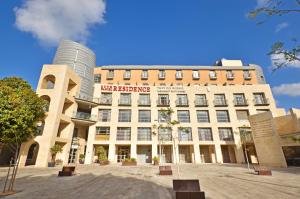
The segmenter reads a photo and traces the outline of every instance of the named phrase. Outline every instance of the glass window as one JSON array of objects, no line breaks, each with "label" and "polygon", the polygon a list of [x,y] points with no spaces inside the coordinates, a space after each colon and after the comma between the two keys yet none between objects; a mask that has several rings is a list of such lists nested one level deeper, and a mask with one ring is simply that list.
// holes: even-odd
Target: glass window
[{"label": "glass window", "polygon": [[227,79],[234,79],[234,74],[232,70],[228,70],[226,76],[227,74]]},{"label": "glass window", "polygon": [[197,121],[200,123],[208,123],[210,122],[209,113],[207,110],[198,110],[197,112],[196,110],[197,116]]},{"label": "glass window", "polygon": [[112,93],[102,93],[100,99],[100,104],[112,104]]},{"label": "glass window", "polygon": [[141,78],[144,79],[148,79],[148,70],[142,70]]},{"label": "glass window", "polygon": [[240,136],[240,137],[242,144],[247,143],[253,143],[252,133],[251,132],[251,128],[247,127],[241,127],[239,128]]},{"label": "glass window", "polygon": [[101,83],[101,74],[95,74],[94,77],[94,82],[97,83]]},{"label": "glass window", "polygon": [[109,135],[110,133],[110,127],[96,127],[96,135]]},{"label": "glass window", "polygon": [[224,94],[215,94],[214,97],[214,101],[215,105],[226,105],[227,103],[226,99]]},{"label": "glass window", "polygon": [[209,71],[209,75],[210,79],[216,79],[217,78],[216,73],[215,71]]},{"label": "glass window", "polygon": [[158,97],[158,105],[169,105],[169,95],[167,94],[159,94]]},{"label": "glass window", "polygon": [[139,94],[139,99],[138,104],[141,105],[150,105],[151,104],[150,99],[150,95],[148,94]]},{"label": "glass window", "polygon": [[130,79],[131,75],[131,71],[129,70],[125,70],[124,75],[124,79]]},{"label": "glass window", "polygon": [[216,111],[217,115],[217,121],[220,122],[230,122],[230,120],[229,116],[228,111],[224,110],[218,110]]},{"label": "glass window", "polygon": [[268,100],[266,98],[264,93],[254,93],[254,98],[256,106],[257,105],[263,105],[268,104]]},{"label": "glass window", "polygon": [[236,110],[237,119],[243,121],[247,121],[248,119],[249,114],[248,110]]},{"label": "glass window", "polygon": [[234,141],[233,132],[232,133],[232,128],[219,128],[219,132],[220,140],[227,141]]},{"label": "glass window", "polygon": [[129,127],[118,127],[117,130],[117,140],[131,140],[131,128]]},{"label": "glass window", "polygon": [[159,110],[158,113],[158,121],[161,123],[165,123],[170,121],[171,120],[170,115],[167,114],[166,111],[163,111]]},{"label": "glass window", "polygon": [[213,141],[212,130],[211,128],[198,128],[198,133],[200,142],[201,141]]},{"label": "glass window", "polygon": [[183,74],[181,70],[176,70],[176,79],[182,79],[183,78]]},{"label": "glass window", "polygon": [[200,79],[199,71],[195,70],[193,70],[192,73],[193,79]]},{"label": "glass window", "polygon": [[131,94],[129,93],[121,93],[120,96],[119,104],[124,105],[131,105]]},{"label": "glass window", "polygon": [[118,120],[120,122],[131,122],[131,110],[120,109],[119,111],[119,115]]},{"label": "glass window", "polygon": [[177,94],[176,106],[177,105],[188,105],[188,98],[186,94]]},{"label": "glass window", "polygon": [[251,79],[251,74],[249,70],[245,70],[243,71],[244,75],[244,79],[247,79],[245,80],[250,79]]},{"label": "glass window", "polygon": [[160,142],[160,140],[165,141],[172,141],[172,136],[171,129],[167,128],[159,128],[158,131],[158,138]]},{"label": "glass window", "polygon": [[190,121],[190,115],[188,110],[178,110],[177,113],[178,121],[184,123],[189,123]]},{"label": "glass window", "polygon": [[107,79],[112,79],[114,76],[114,70],[109,70],[107,73]]},{"label": "glass window", "polygon": [[247,104],[246,101],[244,94],[240,93],[242,94],[234,94],[234,104],[237,105],[246,105]]},{"label": "glass window", "polygon": [[151,128],[149,127],[138,127],[138,141],[151,141]]},{"label": "glass window", "polygon": [[151,111],[149,110],[139,110],[139,122],[151,122]]},{"label": "glass window", "polygon": [[159,70],[159,79],[165,79],[166,74],[164,70]]},{"label": "glass window", "polygon": [[204,94],[196,94],[195,97],[195,105],[198,106],[206,106],[207,104],[206,95]]},{"label": "glass window", "polygon": [[99,109],[99,121],[104,122],[110,122],[111,116],[111,109]]},{"label": "glass window", "polygon": [[192,141],[192,130],[189,126],[188,128],[178,128],[179,140],[182,141]]},{"label": "glass window", "polygon": [[269,109],[257,109],[257,111],[256,109],[257,113],[262,113],[270,111]]}]

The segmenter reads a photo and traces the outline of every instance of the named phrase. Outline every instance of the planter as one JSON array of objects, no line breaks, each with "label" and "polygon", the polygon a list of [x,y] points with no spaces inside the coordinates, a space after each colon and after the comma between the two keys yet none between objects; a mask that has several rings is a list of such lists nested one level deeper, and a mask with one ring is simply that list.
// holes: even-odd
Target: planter
[{"label": "planter", "polygon": [[154,160],[153,163],[153,165],[157,165],[155,166],[159,165],[159,161],[158,160]]},{"label": "planter", "polygon": [[99,162],[100,166],[104,166],[109,164],[109,161],[107,160],[100,160]]},{"label": "planter", "polygon": [[137,166],[137,162],[125,161],[123,161],[122,164],[122,166]]},{"label": "planter", "polygon": [[173,182],[173,191],[175,192],[176,198],[177,199],[183,199],[192,198],[205,199],[205,194],[200,188],[200,184],[198,179],[193,179],[189,180],[189,179],[184,180],[174,179]]},{"label": "planter", "polygon": [[55,167],[55,162],[48,162],[48,167]]},{"label": "planter", "polygon": [[80,164],[84,164],[84,160],[82,159],[80,159],[79,162]]}]

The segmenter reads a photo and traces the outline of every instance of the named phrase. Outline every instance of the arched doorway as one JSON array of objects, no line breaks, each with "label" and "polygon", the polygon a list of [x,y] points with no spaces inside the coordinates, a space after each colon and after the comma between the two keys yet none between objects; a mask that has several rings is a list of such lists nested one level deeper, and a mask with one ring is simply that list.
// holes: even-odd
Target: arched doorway
[{"label": "arched doorway", "polygon": [[36,141],[35,143],[33,143],[30,147],[28,151],[27,158],[25,164],[25,166],[34,165],[36,164],[36,161],[39,149],[39,145]]}]

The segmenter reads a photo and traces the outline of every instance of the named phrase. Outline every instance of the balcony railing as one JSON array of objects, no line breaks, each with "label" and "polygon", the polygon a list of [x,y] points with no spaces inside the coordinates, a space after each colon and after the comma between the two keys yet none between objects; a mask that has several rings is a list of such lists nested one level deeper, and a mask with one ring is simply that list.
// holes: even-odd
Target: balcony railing
[{"label": "balcony railing", "polygon": [[177,98],[176,102],[176,106],[181,107],[185,107],[189,106],[188,100],[178,100]]},{"label": "balcony railing", "polygon": [[77,94],[75,97],[75,99],[83,100],[84,101],[91,102],[99,104],[100,99],[98,98],[94,98],[83,95]]},{"label": "balcony railing", "polygon": [[138,134],[138,141],[151,141],[151,134]]},{"label": "balcony railing", "polygon": [[131,134],[127,134],[121,133],[123,134],[117,134],[117,140],[120,141],[130,141],[131,139]]},{"label": "balcony railing", "polygon": [[119,105],[122,106],[131,106],[131,99],[125,100],[123,100],[119,99],[118,102]]},{"label": "balcony railing", "polygon": [[157,100],[157,106],[170,106],[170,100]]},{"label": "balcony railing", "polygon": [[245,100],[240,100],[234,99],[233,102],[235,106],[248,106],[248,100],[244,99]]},{"label": "balcony railing", "polygon": [[254,104],[258,106],[262,106],[269,105],[270,104],[269,99],[265,98],[260,98],[262,99],[254,99]]},{"label": "balcony railing", "polygon": [[98,121],[97,120],[97,116],[95,115],[91,115],[90,113],[80,112],[74,112],[73,117],[71,118],[82,120]]},{"label": "balcony railing", "polygon": [[141,106],[151,106],[151,101],[149,100],[140,100],[139,98],[138,103],[138,105]]},{"label": "balcony railing", "polygon": [[190,135],[186,136],[179,136],[179,141],[192,141],[192,136]]},{"label": "balcony railing", "polygon": [[158,136],[158,140],[161,141],[172,141],[172,135],[170,134],[159,134]]},{"label": "balcony railing", "polygon": [[227,100],[215,100],[213,101],[215,106],[228,106]]},{"label": "balcony railing", "polygon": [[204,107],[208,106],[208,100],[204,99],[200,100],[195,100],[194,102],[196,107]]},{"label": "balcony railing", "polygon": [[99,104],[104,105],[111,105],[112,103],[112,98],[105,98],[103,97],[99,99]]}]

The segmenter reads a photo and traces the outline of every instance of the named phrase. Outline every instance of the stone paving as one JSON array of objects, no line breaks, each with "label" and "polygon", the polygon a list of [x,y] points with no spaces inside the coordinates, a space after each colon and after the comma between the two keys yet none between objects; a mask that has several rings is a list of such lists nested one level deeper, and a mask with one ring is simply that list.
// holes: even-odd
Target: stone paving
[{"label": "stone paving", "polygon": [[[77,175],[70,177],[57,177],[57,173],[60,168],[23,168],[19,170],[16,186],[17,194],[5,197],[5,199],[73,199],[81,198],[86,199],[127,199],[131,198],[138,199],[170,199],[175,197],[172,191],[172,179],[178,179],[177,168],[172,164],[173,176],[158,176],[158,166],[144,165],[133,167],[123,167],[119,165],[100,166],[98,165],[77,165]],[[224,164],[222,165],[215,164],[189,165],[179,165],[179,178],[184,179],[199,179],[201,188],[205,193],[207,199],[221,199],[225,198],[232,199],[250,198],[261,199],[275,199],[300,199],[300,168],[274,169],[273,176],[259,176],[248,172],[247,168],[243,165]],[[3,181],[7,168],[0,168],[0,190],[2,190]]]}]

